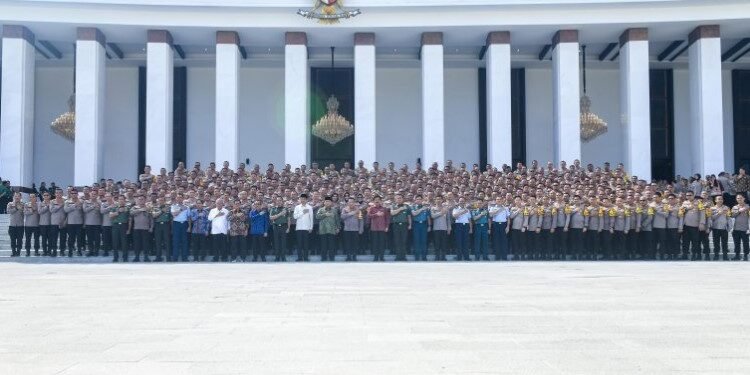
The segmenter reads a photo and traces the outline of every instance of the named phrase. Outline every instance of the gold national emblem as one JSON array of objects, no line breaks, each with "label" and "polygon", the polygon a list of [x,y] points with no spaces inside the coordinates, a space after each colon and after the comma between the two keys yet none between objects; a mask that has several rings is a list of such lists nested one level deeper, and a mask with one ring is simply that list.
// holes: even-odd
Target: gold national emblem
[{"label": "gold national emblem", "polygon": [[343,7],[343,0],[314,0],[313,7],[310,9],[299,9],[297,13],[305,18],[318,19],[319,23],[326,24],[334,24],[338,23],[340,19],[355,17],[361,13],[359,9],[349,10]]}]

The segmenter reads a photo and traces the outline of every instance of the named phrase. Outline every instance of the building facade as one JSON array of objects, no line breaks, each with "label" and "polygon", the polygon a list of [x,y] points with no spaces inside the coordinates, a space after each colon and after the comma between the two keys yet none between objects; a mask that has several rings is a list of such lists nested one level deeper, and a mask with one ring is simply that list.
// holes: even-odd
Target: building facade
[{"label": "building facade", "polygon": [[[584,163],[623,162],[629,172],[645,179],[732,171],[750,161],[750,64],[750,2],[730,0],[465,0],[346,0],[344,7],[362,10],[360,15],[330,26],[296,15],[298,9],[312,8],[313,0],[76,0],[0,1],[0,22],[3,26],[0,113],[0,176],[18,187],[51,180],[60,185],[87,185],[101,178],[132,179],[143,165],[172,169],[178,161],[210,163],[287,164],[392,161],[398,164],[461,162],[498,165],[537,160],[541,163],[580,160]],[[324,112],[324,102],[331,93],[339,98],[342,114],[354,124],[355,136],[332,146],[310,135],[311,126]],[[580,139],[580,100],[584,86],[581,49],[586,46],[586,94],[592,99],[592,111],[608,123],[608,131],[587,143]],[[75,92],[76,140],[69,140],[52,131],[50,123],[67,109],[67,100]]]}]

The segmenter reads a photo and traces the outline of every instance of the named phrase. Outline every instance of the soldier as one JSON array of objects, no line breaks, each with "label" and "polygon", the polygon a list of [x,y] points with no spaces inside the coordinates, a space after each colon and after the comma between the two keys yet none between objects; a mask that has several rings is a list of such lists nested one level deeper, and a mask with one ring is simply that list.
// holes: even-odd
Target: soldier
[{"label": "soldier", "polygon": [[133,233],[133,248],[135,255],[133,262],[140,262],[140,256],[143,252],[143,262],[150,262],[149,253],[150,250],[151,236],[153,232],[153,217],[149,207],[146,204],[144,196],[141,195],[136,198],[136,204],[130,208],[130,217],[131,223],[130,227]]},{"label": "soldier", "polygon": [[262,206],[261,201],[256,201],[253,205],[252,209],[249,213],[250,232],[251,240],[251,247],[253,251],[253,261],[259,260],[265,263],[266,259],[266,246],[265,242],[267,238],[270,225],[267,211]]},{"label": "soldier", "polygon": [[435,199],[434,204],[430,209],[432,226],[433,239],[433,243],[435,251],[435,260],[440,261],[445,261],[448,244],[448,236],[451,230],[451,226],[448,206],[443,201],[443,197],[438,195]]},{"label": "soldier", "polygon": [[126,199],[124,195],[119,195],[117,203],[107,206],[107,215],[112,223],[112,239],[113,261],[115,263],[119,261],[120,254],[122,254],[122,262],[128,262],[128,237],[130,234],[132,226],[132,222],[130,219],[130,211],[127,205]]},{"label": "soldier", "polygon": [[744,254],[744,260],[747,261],[750,248],[748,245],[748,232],[750,231],[749,220],[750,206],[746,205],[746,200],[743,194],[737,193],[736,198],[737,204],[732,209],[732,216],[734,219],[734,223],[732,233],[734,244],[734,249],[735,255],[733,260],[740,260],[741,250]]},{"label": "soldier", "polygon": [[324,205],[317,211],[316,216],[319,221],[318,229],[319,233],[321,248],[321,261],[335,261],[336,251],[336,236],[339,232],[340,217],[338,212],[338,208],[333,206],[332,198],[330,196],[326,196],[324,200]]},{"label": "soldier", "polygon": [[373,205],[367,209],[367,219],[369,223],[370,231],[371,247],[374,258],[374,261],[384,261],[384,256],[385,244],[390,224],[390,215],[389,210],[382,206],[382,198],[377,194],[373,199]]},{"label": "soldier", "polygon": [[99,203],[97,196],[88,196],[83,202],[84,222],[84,226],[86,233],[88,251],[86,255],[88,257],[100,255],[99,254],[101,239],[101,226],[102,222],[100,201]]},{"label": "soldier", "polygon": [[[77,191],[74,188],[69,195],[69,200],[65,202],[64,209],[67,218],[66,227],[68,257],[73,257],[73,250],[76,249],[76,242],[79,238],[80,232],[84,223],[83,208],[83,204],[79,199]],[[79,257],[83,255],[79,245],[77,253]]]},{"label": "soldier", "polygon": [[343,223],[343,242],[347,257],[346,256],[346,261],[357,261],[358,236],[362,234],[364,228],[362,211],[353,197],[347,197],[347,203],[341,212],[341,219]]},{"label": "soldier", "polygon": [[469,242],[469,235],[471,232],[471,215],[463,197],[458,198],[458,205],[452,209],[452,216],[454,224],[454,237],[457,256],[457,260],[462,261],[460,260],[470,261],[468,252]]},{"label": "soldier", "polygon": [[65,231],[66,215],[64,209],[64,200],[61,190],[57,189],[54,193],[56,198],[49,205],[51,227],[50,225],[50,240],[52,257],[57,257],[58,241],[58,236],[60,239],[59,243],[60,249],[60,255],[63,256],[66,246],[65,242],[66,242],[64,233]]},{"label": "soldier", "polygon": [[[714,255],[713,260],[718,260],[720,252],[723,256],[724,260],[728,260],[728,234],[730,223],[731,211],[725,204],[724,206],[723,196],[720,195],[715,197],[716,204],[712,207],[706,208],[706,214],[709,218],[709,228],[713,235],[714,251]],[[706,260],[709,260],[709,254],[706,254]]]},{"label": "soldier", "polygon": [[165,198],[161,196],[157,198],[157,203],[151,207],[150,211],[153,221],[153,226],[154,248],[156,257],[154,261],[158,262],[171,261],[174,259],[170,256],[171,244],[171,226],[172,216],[170,210],[170,206],[165,202]]},{"label": "soldier", "polygon": [[51,254],[52,245],[50,240],[51,216],[49,209],[51,202],[49,192],[45,191],[42,195],[42,201],[39,206],[39,224],[43,255],[46,256],[50,256]]},{"label": "soldier", "polygon": [[271,223],[273,236],[273,242],[275,253],[275,261],[278,262],[286,261],[287,243],[287,238],[291,225],[289,218],[289,211],[285,206],[281,196],[276,196],[274,199],[274,205],[270,208],[269,217]]},{"label": "soldier", "polygon": [[13,195],[12,201],[7,204],[6,211],[9,216],[9,227],[8,231],[11,242],[12,257],[19,257],[21,252],[24,232],[24,205],[21,199],[21,193],[16,192]]},{"label": "soldier", "polygon": [[474,208],[471,213],[474,235],[474,255],[475,261],[484,260],[489,260],[488,256],[489,226],[489,213],[485,202],[479,199],[474,203]]},{"label": "soldier", "polygon": [[[229,215],[229,238],[231,258],[231,262],[246,261],[246,251],[247,247],[246,240],[250,225],[250,217],[242,207],[243,203],[239,200],[235,200],[234,205]],[[256,255],[254,255],[254,261],[257,260]],[[265,256],[261,259],[265,260]]]},{"label": "soldier", "polygon": [[210,222],[208,219],[209,210],[205,208],[202,200],[197,200],[194,207],[191,209],[189,219],[189,230],[191,234],[191,239],[190,244],[194,262],[205,261],[206,255],[210,248],[209,238],[210,232]]},{"label": "soldier", "polygon": [[396,194],[395,198],[396,202],[390,209],[391,222],[393,227],[393,250],[396,255],[396,261],[406,261],[406,251],[408,236],[408,231],[411,230],[412,222],[410,209],[408,205],[404,203],[403,194]]},{"label": "soldier", "polygon": [[415,203],[410,208],[413,231],[413,239],[414,257],[415,261],[427,261],[427,235],[430,229],[430,217],[429,206],[423,203],[423,196],[419,194],[415,196]]},{"label": "soldier", "polygon": [[33,237],[35,256],[39,256],[40,241],[39,243],[40,236],[39,227],[39,205],[37,201],[37,196],[32,193],[29,197],[29,202],[24,205],[24,222],[25,242],[26,256],[29,257],[31,248],[32,238]]}]

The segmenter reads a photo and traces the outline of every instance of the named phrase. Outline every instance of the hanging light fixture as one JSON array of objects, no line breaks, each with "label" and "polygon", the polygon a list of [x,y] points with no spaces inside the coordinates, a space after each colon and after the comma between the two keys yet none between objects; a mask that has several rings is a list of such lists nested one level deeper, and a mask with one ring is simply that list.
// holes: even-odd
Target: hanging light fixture
[{"label": "hanging light fixture", "polygon": [[334,53],[335,47],[331,47],[331,54],[330,91],[331,94],[327,101],[327,113],[318,120],[312,127],[312,134],[322,139],[332,145],[334,145],[354,134],[354,128],[351,123],[338,113],[339,106],[339,102],[333,93],[334,91]]},{"label": "hanging light fixture", "polygon": [[591,112],[591,100],[588,96],[586,90],[586,47],[584,44],[581,49],[582,59],[583,96],[580,99],[580,116],[581,138],[584,142],[588,142],[601,135],[607,132],[608,128],[606,122],[598,116]]},{"label": "hanging light fixture", "polygon": [[75,123],[76,119],[75,112],[75,95],[76,67],[75,69],[76,61],[76,50],[74,46],[73,80],[73,92],[68,99],[68,111],[57,117],[51,124],[53,132],[67,139],[71,140],[75,140]]}]

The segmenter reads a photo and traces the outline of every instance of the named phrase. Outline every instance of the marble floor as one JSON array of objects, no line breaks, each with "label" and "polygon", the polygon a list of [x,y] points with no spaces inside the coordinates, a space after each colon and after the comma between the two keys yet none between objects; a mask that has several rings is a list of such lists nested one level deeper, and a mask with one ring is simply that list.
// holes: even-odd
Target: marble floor
[{"label": "marble floor", "polygon": [[636,374],[749,374],[750,368],[750,264],[743,262],[574,262],[463,263],[153,264],[51,263],[1,262],[0,272],[0,374],[138,374]]}]

